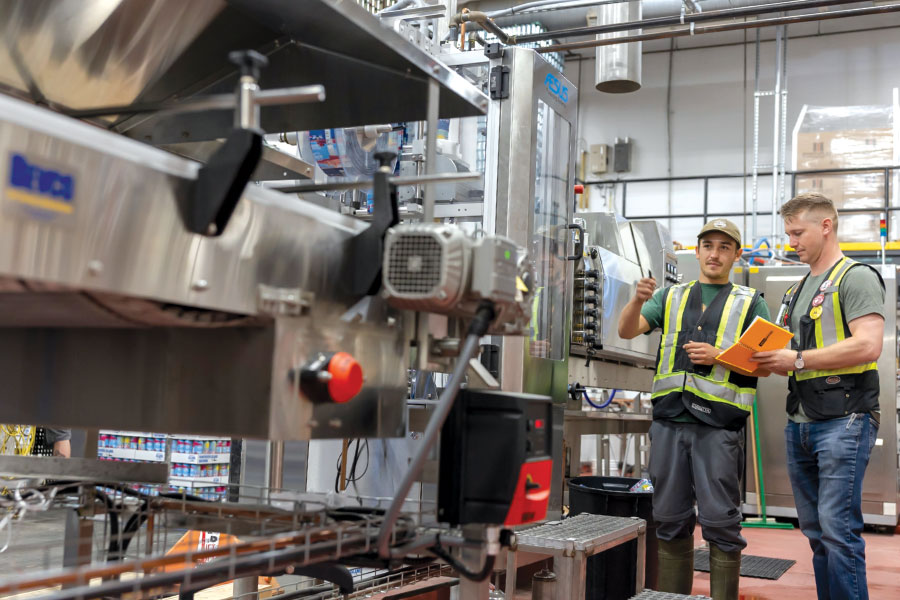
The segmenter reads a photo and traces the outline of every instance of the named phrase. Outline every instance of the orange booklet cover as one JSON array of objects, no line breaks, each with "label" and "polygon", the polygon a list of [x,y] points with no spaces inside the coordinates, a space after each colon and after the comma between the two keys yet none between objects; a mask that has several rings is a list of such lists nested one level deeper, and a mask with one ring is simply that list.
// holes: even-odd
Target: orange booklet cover
[{"label": "orange booklet cover", "polygon": [[745,375],[758,376],[769,376],[768,372],[758,368],[758,363],[752,361],[750,357],[757,352],[782,349],[789,343],[793,336],[791,332],[767,320],[757,316],[735,344],[718,355],[715,360],[730,369]]}]

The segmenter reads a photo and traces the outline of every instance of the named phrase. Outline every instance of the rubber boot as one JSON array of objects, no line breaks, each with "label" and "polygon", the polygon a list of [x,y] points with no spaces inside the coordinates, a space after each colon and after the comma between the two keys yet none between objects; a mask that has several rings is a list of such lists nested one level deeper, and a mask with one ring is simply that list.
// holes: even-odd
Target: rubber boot
[{"label": "rubber boot", "polygon": [[710,544],[710,588],[712,600],[738,600],[741,558],[741,551],[725,552],[721,550],[714,544]]},{"label": "rubber boot", "polygon": [[659,565],[657,591],[666,592],[686,595],[690,595],[692,589],[694,565],[694,537],[685,537],[668,541],[658,540],[658,553]]}]

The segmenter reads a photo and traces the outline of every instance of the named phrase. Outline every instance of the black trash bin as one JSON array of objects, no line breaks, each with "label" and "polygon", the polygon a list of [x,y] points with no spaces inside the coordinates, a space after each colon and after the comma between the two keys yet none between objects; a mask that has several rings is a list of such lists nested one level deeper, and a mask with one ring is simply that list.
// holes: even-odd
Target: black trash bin
[{"label": "black trash bin", "polygon": [[[582,513],[628,517],[638,517],[647,521],[645,569],[645,589],[656,589],[658,565],[656,528],[652,516],[652,492],[646,491],[631,492],[630,489],[641,479],[617,477],[584,476],[573,478],[569,481],[569,499],[570,517]],[[635,555],[638,543],[634,540],[602,553],[589,557],[587,565],[586,600],[627,600],[642,590],[635,590],[636,564]]]}]

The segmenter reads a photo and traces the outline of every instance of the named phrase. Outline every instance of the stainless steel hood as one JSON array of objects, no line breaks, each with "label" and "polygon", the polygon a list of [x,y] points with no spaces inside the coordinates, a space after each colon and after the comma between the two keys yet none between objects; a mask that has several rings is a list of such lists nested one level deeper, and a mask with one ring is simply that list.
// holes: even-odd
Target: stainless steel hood
[{"label": "stainless steel hood", "polygon": [[[328,99],[325,103],[263,107],[262,128],[270,132],[424,119],[429,77],[441,83],[440,117],[457,117],[484,114],[488,100],[482,92],[396,33],[382,26],[378,19],[350,0],[191,0],[1,0],[0,5],[0,86],[7,92],[64,112],[110,106],[148,106],[174,102],[193,96],[233,91],[237,80],[236,68],[227,61],[230,50],[254,49],[268,56],[270,63],[259,78],[262,89],[319,83],[325,85]],[[218,110],[177,115],[122,114],[100,121],[114,130],[154,144],[209,140],[224,137],[232,126],[232,111]]]}]

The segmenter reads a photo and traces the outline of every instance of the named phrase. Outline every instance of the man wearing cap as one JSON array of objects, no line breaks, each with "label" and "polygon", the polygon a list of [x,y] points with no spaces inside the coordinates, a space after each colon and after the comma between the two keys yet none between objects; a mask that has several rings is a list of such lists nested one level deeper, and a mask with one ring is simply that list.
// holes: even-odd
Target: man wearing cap
[{"label": "man wearing cap", "polygon": [[883,348],[885,287],[878,270],[843,256],[837,239],[838,215],[831,200],[819,193],[809,193],[798,196],[784,204],[781,211],[788,237],[800,260],[810,265],[810,272],[784,295],[779,320],[795,334],[789,349],[758,353],[753,356],[766,370],[788,376],[786,443],[788,468],[801,530],[808,537],[813,553],[813,565],[819,599],[868,599],[862,507],[862,481],[876,437],[879,420],[879,377],[876,363]]},{"label": "man wearing cap", "polygon": [[654,485],[653,512],[659,543],[659,591],[690,595],[693,581],[693,533],[697,521],[701,522],[703,538],[710,544],[711,595],[714,600],[738,600],[741,550],[747,545],[741,534],[740,478],[743,468],[743,428],[752,408],[757,379],[728,370],[714,361],[716,356],[734,343],[756,316],[769,319],[768,307],[758,291],[729,282],[732,265],[741,255],[741,235],[735,224],[725,219],[713,219],[700,230],[696,252],[700,270],[700,279],[658,290],[652,277],[639,280],[635,295],[622,312],[617,332],[625,340],[661,328],[662,334],[652,392],[653,420],[651,427],[650,475]]}]

